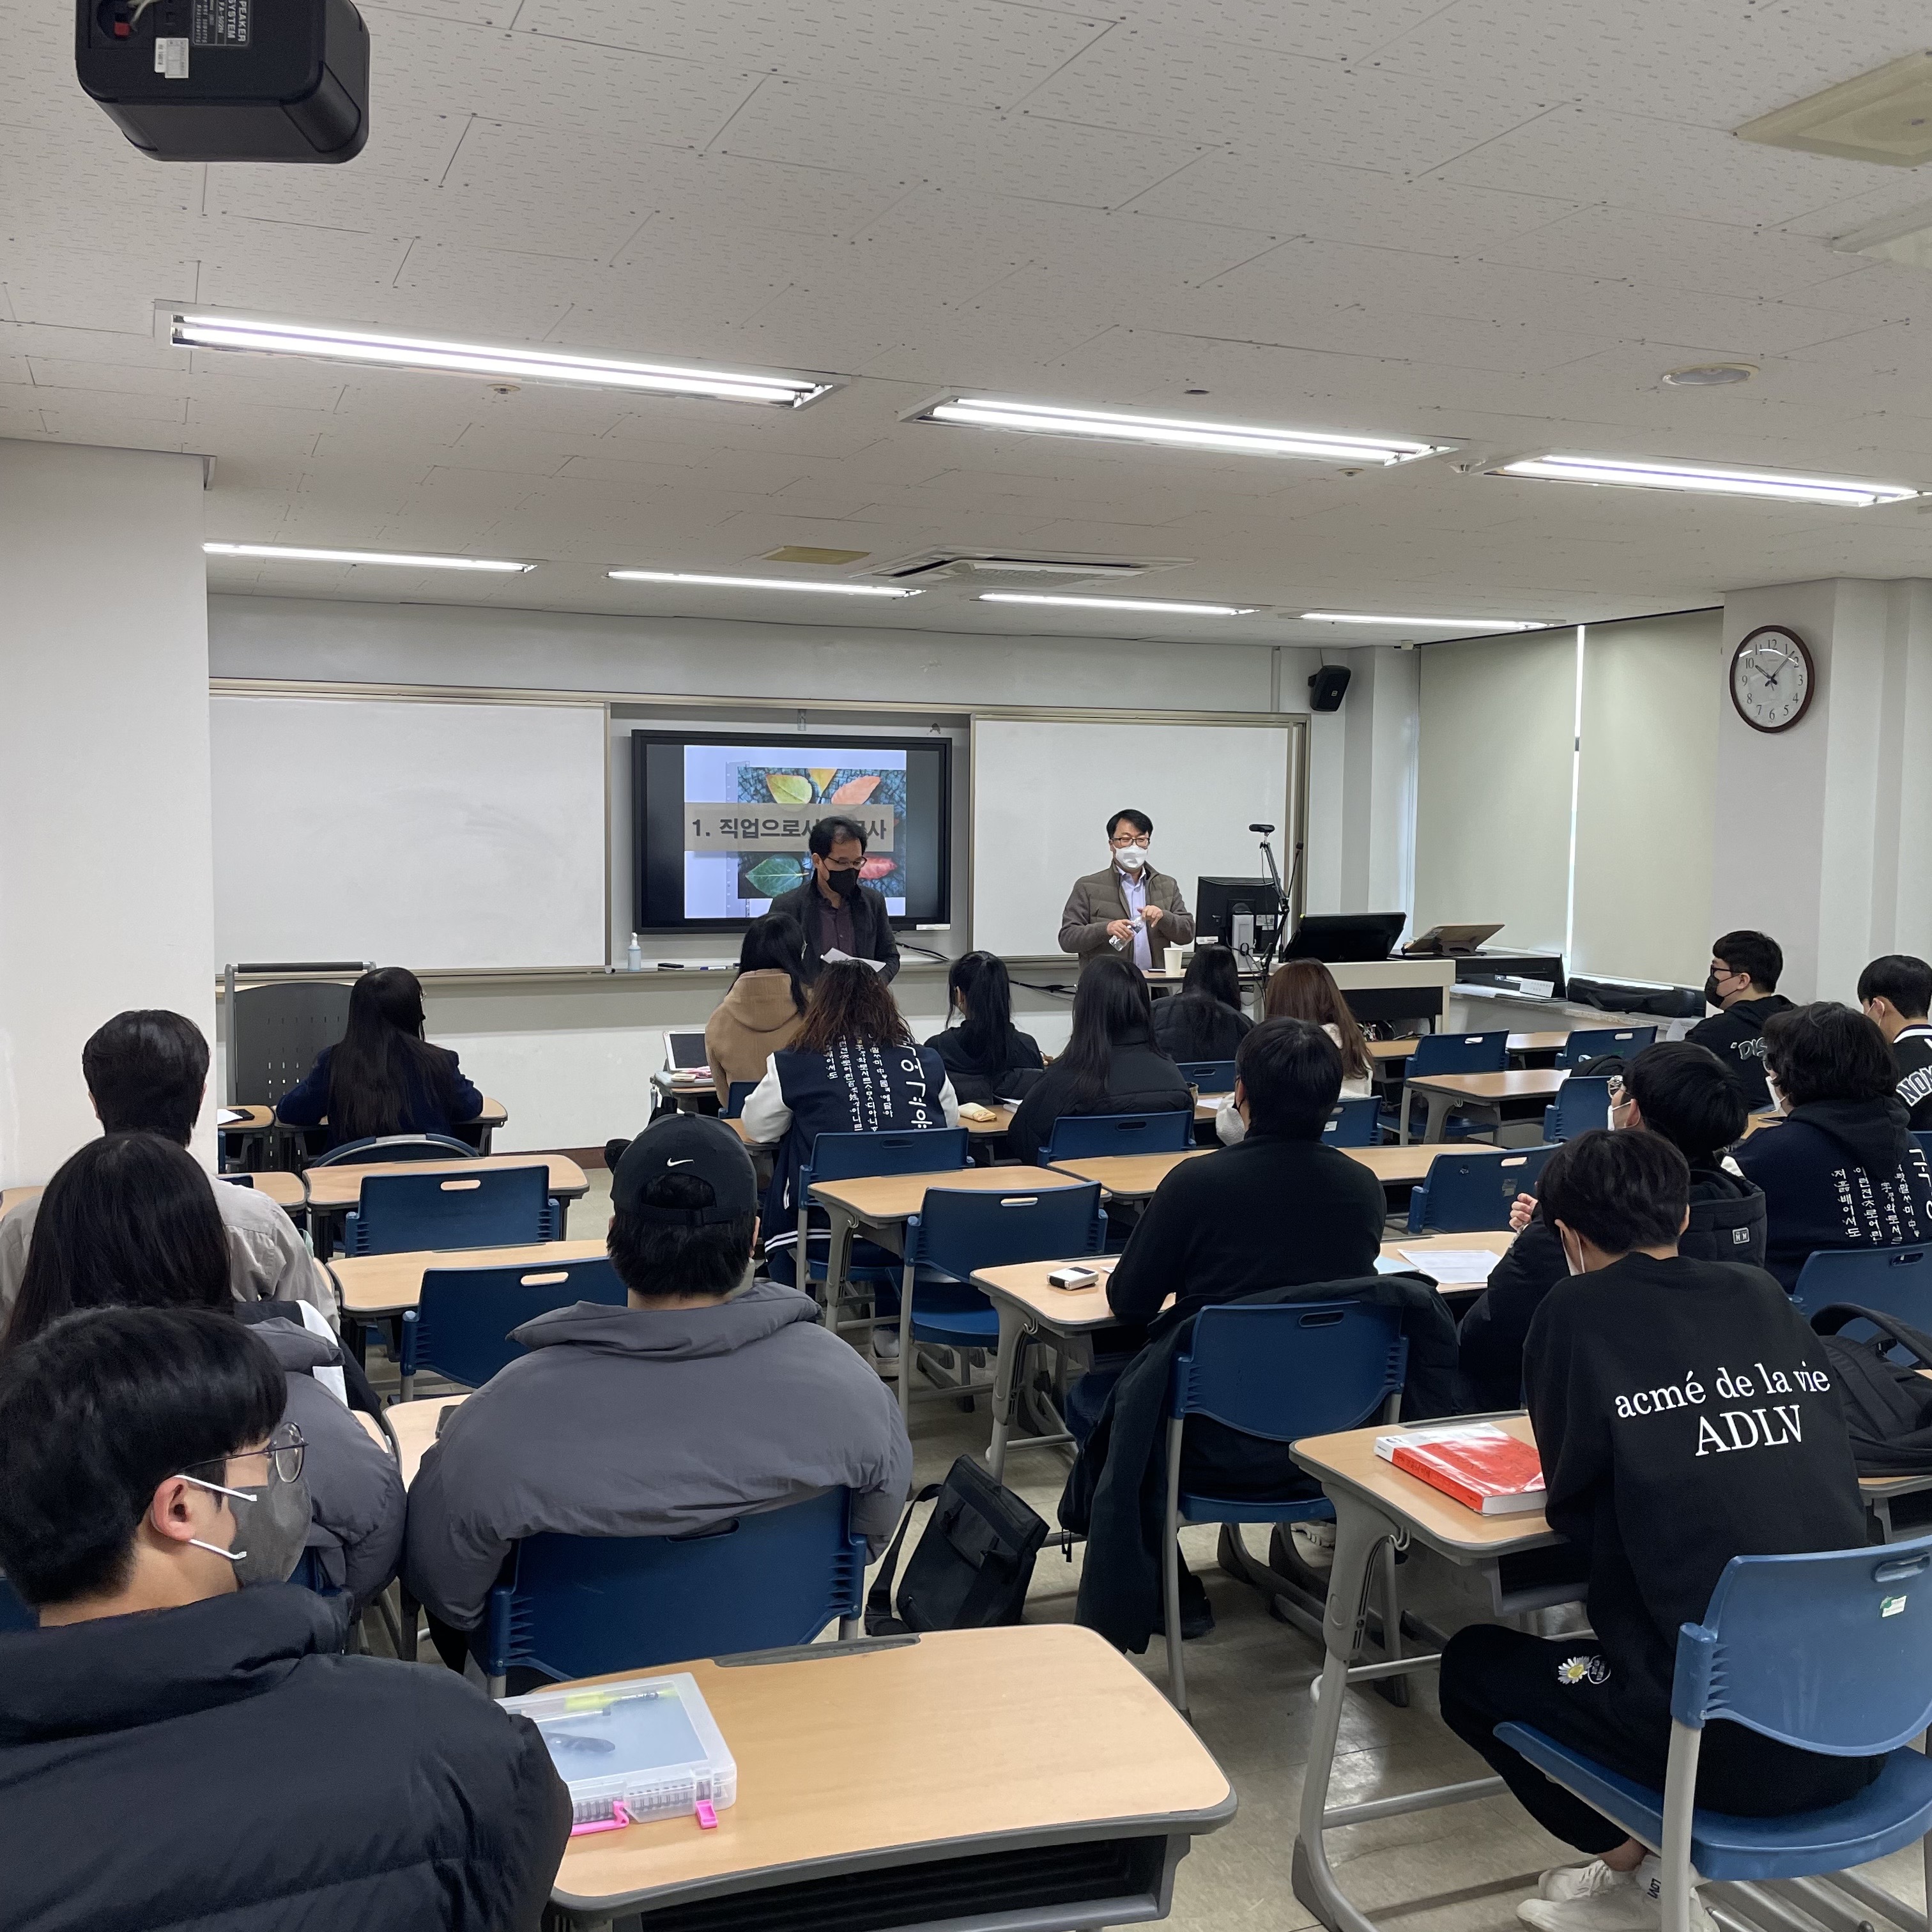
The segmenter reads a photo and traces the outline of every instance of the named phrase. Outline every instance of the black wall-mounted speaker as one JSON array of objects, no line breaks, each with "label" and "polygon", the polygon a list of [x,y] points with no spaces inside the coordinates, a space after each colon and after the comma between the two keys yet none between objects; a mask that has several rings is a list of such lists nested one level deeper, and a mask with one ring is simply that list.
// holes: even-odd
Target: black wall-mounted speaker
[{"label": "black wall-mounted speaker", "polygon": [[1348,667],[1324,667],[1308,678],[1312,710],[1317,712],[1333,712],[1340,709],[1352,674]]}]

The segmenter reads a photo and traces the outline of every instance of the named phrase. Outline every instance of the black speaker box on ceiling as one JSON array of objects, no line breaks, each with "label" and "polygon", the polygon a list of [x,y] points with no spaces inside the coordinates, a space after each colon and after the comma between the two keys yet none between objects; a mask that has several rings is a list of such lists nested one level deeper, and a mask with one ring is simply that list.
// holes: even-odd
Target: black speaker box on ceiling
[{"label": "black speaker box on ceiling", "polygon": [[1340,708],[1352,674],[1348,667],[1323,667],[1308,679],[1312,710],[1317,712],[1334,712]]},{"label": "black speaker box on ceiling", "polygon": [[350,0],[76,0],[76,70],[80,84],[139,150],[152,158],[170,161],[340,163],[358,154],[368,138],[369,33]]}]

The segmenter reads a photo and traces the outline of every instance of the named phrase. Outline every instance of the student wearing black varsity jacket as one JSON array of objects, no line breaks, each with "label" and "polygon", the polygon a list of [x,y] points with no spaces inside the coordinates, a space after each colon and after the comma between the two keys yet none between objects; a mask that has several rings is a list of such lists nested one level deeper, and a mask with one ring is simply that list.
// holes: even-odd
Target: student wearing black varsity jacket
[{"label": "student wearing black varsity jacket", "polygon": [[1932,964],[1912,956],[1893,955],[1876,959],[1861,974],[1856,992],[1862,1011],[1877,1025],[1890,1045],[1898,1076],[1896,1092],[1908,1112],[1910,1129],[1915,1131],[1932,1130]]},{"label": "student wearing black varsity jacket", "polygon": [[[1562,1245],[1571,1274],[1552,1289],[1532,1322],[1523,1360],[1528,1407],[1546,1479],[1547,1519],[1588,1560],[1589,1634],[1554,1640],[1480,1624],[1452,1636],[1440,1666],[1444,1720],[1490,1764],[1539,1823],[1589,1856],[1589,1864],[1546,1873],[1517,1916],[1546,1932],[1617,1932],[1656,1923],[1655,1857],[1494,1736],[1497,1725],[1523,1721],[1651,1788],[1662,1789],[1670,1733],[1670,1696],[1678,1627],[1700,1621],[1730,1558],[1861,1546],[1866,1532],[1852,1452],[1820,1345],[1774,1280],[1760,1268],[1682,1258],[1676,1245],[1688,1216],[1690,1169],[1677,1148],[1655,1133],[1598,1130],[1564,1145],[1543,1170],[1540,1213]],[[1821,1757],[1714,1720],[1705,1728],[1698,1778],[1699,1804],[1740,1816],[1776,1816],[1846,1802],[1872,1780],[1882,1760]],[[1693,1928],[1711,1924],[1694,1899]]]}]

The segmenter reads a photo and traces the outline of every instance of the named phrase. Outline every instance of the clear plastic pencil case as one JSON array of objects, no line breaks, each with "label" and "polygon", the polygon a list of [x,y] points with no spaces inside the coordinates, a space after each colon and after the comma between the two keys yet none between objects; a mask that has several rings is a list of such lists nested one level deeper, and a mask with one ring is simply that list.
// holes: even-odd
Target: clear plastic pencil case
[{"label": "clear plastic pencil case", "polygon": [[533,1720],[572,1796],[574,1820],[579,1826],[614,1819],[615,1804],[630,1821],[691,1815],[704,1804],[720,1810],[736,1801],[736,1766],[694,1678],[688,1672],[617,1680],[591,1688],[542,1692],[506,1700],[502,1707]]}]

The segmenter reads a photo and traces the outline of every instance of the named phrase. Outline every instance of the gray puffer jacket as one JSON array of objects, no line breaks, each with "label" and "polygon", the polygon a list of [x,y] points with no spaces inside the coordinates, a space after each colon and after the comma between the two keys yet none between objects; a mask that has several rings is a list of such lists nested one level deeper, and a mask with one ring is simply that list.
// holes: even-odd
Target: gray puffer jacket
[{"label": "gray puffer jacket", "polygon": [[600,1538],[678,1534],[842,1486],[853,1492],[852,1526],[878,1550],[894,1527],[910,1484],[912,1450],[895,1401],[876,1373],[847,1345],[818,1324],[816,1304],[797,1292],[760,1279],[722,1303],[683,1310],[632,1309],[585,1303],[543,1314],[513,1332],[527,1351],[446,1416],[410,1490],[405,1576],[413,1594],[458,1628],[476,1627],[504,1560],[519,1539],[547,1531]]}]

